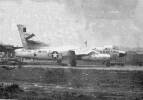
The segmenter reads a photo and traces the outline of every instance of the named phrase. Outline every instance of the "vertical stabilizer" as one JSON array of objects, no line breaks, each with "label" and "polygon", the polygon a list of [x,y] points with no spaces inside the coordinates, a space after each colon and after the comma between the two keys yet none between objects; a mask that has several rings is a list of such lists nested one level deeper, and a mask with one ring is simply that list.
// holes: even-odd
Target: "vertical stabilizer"
[{"label": "vertical stabilizer", "polygon": [[30,39],[36,35],[32,33],[32,34],[26,32],[26,27],[23,25],[19,24],[17,25],[21,40],[24,48],[27,49],[35,49],[43,47],[48,46],[47,44],[37,41],[32,40]]},{"label": "vertical stabilizer", "polygon": [[27,43],[26,36],[25,38],[26,31],[26,27],[23,25],[17,24],[19,25],[17,25],[20,36],[22,43],[22,44],[24,48],[28,48]]}]

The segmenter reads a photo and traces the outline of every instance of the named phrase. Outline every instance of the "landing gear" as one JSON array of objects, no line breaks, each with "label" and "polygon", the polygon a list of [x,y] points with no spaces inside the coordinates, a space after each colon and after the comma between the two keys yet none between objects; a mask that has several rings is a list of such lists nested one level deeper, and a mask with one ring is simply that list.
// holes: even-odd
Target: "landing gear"
[{"label": "landing gear", "polygon": [[75,51],[69,51],[68,54],[68,65],[71,66],[76,66],[77,62],[76,64],[76,58]]}]

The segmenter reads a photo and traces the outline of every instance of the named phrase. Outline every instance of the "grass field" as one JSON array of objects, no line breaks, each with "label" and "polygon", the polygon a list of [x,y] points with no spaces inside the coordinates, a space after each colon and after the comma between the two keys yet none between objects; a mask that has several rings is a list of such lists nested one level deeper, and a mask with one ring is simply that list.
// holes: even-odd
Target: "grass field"
[{"label": "grass field", "polygon": [[[31,94],[31,98],[41,98],[41,100],[46,100],[49,96],[50,100],[100,100],[113,100],[111,99],[118,100],[142,100],[143,90],[143,70],[138,70],[143,68],[141,68],[128,66],[124,68],[115,66],[115,68],[104,68],[100,66],[101,67],[93,68],[85,68],[87,67],[79,68],[68,68],[55,66],[55,68],[52,68],[52,66],[47,67],[46,65],[40,66],[35,66],[29,65],[31,66],[26,66],[24,67],[11,70],[6,70],[2,68],[0,68],[0,78],[1,82],[11,82],[19,85],[21,89],[25,90],[27,92],[21,93],[24,94],[19,96],[23,96],[22,98],[28,97],[29,98]],[[30,100],[34,100],[32,99],[28,99]],[[85,98],[87,99],[82,99]]]}]

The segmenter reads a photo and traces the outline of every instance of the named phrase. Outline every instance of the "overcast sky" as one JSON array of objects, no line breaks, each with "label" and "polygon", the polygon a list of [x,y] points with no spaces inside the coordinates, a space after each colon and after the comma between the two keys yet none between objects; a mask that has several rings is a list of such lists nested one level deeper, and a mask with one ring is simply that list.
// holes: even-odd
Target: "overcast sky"
[{"label": "overcast sky", "polygon": [[143,8],[143,0],[0,0],[0,41],[4,43],[12,44],[17,45],[21,45],[19,34],[16,25],[19,24],[23,24],[27,27],[29,32],[36,34],[36,39],[48,43],[55,46],[66,45],[82,45],[84,41],[88,41],[88,46],[93,46],[114,45],[136,47],[143,47],[143,12],[142,14]]}]

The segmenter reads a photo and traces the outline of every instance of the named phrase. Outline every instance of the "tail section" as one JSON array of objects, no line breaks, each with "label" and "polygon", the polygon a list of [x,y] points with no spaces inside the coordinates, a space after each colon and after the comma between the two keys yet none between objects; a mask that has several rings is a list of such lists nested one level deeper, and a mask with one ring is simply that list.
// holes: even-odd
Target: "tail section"
[{"label": "tail section", "polygon": [[27,48],[27,41],[25,37],[26,31],[26,27],[23,25],[17,24],[19,25],[17,25],[20,36],[22,43],[24,48]]},{"label": "tail section", "polygon": [[19,24],[17,25],[20,36],[23,46],[25,49],[35,49],[45,46],[49,46],[47,44],[36,41],[30,40],[31,38],[35,36],[36,35],[32,33],[32,34],[27,33],[26,31],[26,27],[23,25]]}]

